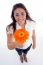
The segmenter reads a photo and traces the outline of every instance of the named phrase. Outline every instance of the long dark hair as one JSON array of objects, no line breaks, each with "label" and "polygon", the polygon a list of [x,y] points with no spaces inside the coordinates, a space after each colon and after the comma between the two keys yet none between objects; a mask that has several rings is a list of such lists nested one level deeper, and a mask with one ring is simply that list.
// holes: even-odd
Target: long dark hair
[{"label": "long dark hair", "polygon": [[33,21],[31,17],[30,16],[30,15],[25,6],[21,3],[18,3],[14,5],[12,10],[11,17],[13,21],[9,26],[13,26],[14,32],[16,29],[16,21],[14,17],[14,12],[17,8],[21,8],[25,10],[26,14],[26,20],[28,20]]}]

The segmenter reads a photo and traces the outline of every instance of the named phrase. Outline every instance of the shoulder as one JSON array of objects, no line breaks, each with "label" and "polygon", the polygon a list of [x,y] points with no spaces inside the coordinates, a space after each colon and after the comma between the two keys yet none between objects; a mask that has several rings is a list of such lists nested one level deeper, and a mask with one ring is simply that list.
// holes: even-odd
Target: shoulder
[{"label": "shoulder", "polygon": [[28,20],[26,21],[27,23],[28,28],[29,26],[33,28],[31,29],[35,29],[36,25],[36,23],[37,22]]},{"label": "shoulder", "polygon": [[34,25],[37,23],[34,21],[26,20],[27,24]]}]

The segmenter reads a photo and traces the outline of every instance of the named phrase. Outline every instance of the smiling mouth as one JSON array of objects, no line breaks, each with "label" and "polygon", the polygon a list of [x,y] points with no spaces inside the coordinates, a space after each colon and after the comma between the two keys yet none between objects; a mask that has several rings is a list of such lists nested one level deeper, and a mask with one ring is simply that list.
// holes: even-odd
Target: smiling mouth
[{"label": "smiling mouth", "polygon": [[21,19],[18,21],[23,21]]}]

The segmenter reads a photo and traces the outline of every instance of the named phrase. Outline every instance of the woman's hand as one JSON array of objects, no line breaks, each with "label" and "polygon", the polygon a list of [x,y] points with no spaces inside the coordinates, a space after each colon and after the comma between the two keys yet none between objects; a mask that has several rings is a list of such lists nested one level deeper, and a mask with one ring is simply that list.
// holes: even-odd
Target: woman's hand
[{"label": "woman's hand", "polygon": [[37,48],[36,47],[35,42],[32,46],[33,49]]}]

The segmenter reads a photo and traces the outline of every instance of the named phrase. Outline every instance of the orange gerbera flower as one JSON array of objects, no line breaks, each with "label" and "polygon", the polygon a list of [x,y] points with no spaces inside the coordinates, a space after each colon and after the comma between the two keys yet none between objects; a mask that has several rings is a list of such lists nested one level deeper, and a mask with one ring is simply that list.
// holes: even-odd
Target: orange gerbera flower
[{"label": "orange gerbera flower", "polygon": [[17,41],[19,45],[23,45],[25,41],[29,38],[29,32],[28,32],[24,29],[19,29],[14,32],[14,37],[16,41]]}]

